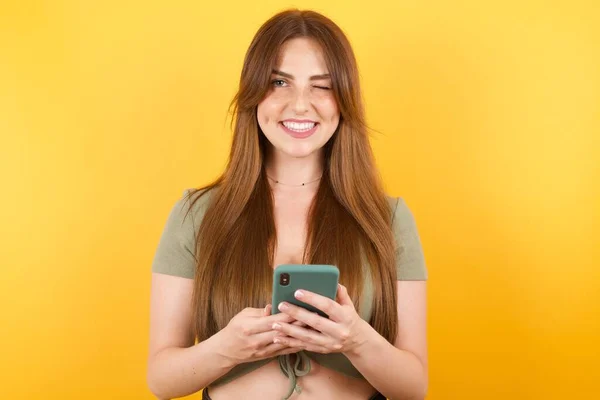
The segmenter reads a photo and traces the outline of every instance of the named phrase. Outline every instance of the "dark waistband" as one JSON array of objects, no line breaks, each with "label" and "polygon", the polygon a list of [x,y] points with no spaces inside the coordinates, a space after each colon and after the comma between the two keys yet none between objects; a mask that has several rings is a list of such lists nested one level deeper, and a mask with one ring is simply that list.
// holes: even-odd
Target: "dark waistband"
[{"label": "dark waistband", "polygon": [[[381,394],[382,393],[377,392],[377,393],[370,397],[369,400],[386,400],[386,397]],[[202,400],[212,400],[208,392],[208,388],[205,388],[202,393]]]}]

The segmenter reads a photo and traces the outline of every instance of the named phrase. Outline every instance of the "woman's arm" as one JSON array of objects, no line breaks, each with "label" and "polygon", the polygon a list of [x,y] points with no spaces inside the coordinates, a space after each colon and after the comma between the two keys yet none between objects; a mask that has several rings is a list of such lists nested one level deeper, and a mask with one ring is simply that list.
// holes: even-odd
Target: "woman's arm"
[{"label": "woman's arm", "polygon": [[191,322],[192,318],[191,299],[193,288],[193,280],[185,278],[156,273],[152,273],[149,355],[147,369],[147,383],[152,393],[159,399],[168,399],[185,396],[197,392],[233,368],[234,364],[218,352],[219,347],[217,334],[195,346]]},{"label": "woman's arm", "polygon": [[302,349],[274,343],[273,340],[279,333],[271,328],[274,323],[289,323],[297,327],[301,325],[284,313],[271,315],[271,305],[261,308],[246,308],[235,315],[223,329],[209,338],[195,345],[191,319],[191,299],[194,280],[166,274],[152,273],[150,325],[150,346],[147,375],[147,379],[150,390],[160,399],[168,399],[192,394],[207,386],[239,364],[257,361],[297,352]]},{"label": "woman's arm", "polygon": [[390,344],[369,325],[364,323],[365,332],[362,343],[345,354],[356,368],[377,390],[391,400],[421,400],[425,398],[428,384],[428,372],[426,330],[426,281],[397,281],[398,301],[398,319],[399,329],[394,345]]}]

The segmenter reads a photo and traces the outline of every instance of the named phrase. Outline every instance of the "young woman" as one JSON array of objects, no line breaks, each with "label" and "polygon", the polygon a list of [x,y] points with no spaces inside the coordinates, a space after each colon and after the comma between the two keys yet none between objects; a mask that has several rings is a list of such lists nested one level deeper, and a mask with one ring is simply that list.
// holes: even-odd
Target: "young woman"
[{"label": "young woman", "polygon": [[[150,346],[148,364],[148,383],[152,392],[161,400],[184,396],[203,389],[203,399],[359,399],[423,399],[428,383],[426,332],[426,270],[421,245],[413,217],[402,198],[391,198],[384,193],[369,144],[355,58],[347,37],[331,20],[313,11],[288,10],[272,17],[258,31],[246,53],[238,92],[233,101],[235,126],[229,162],[222,176],[206,187],[187,190],[173,208],[161,238],[152,267]],[[333,264],[339,268],[341,284],[336,301],[305,291],[296,295],[330,315],[328,319],[289,304],[275,305],[283,312],[272,316],[270,303],[273,267],[284,264]]]}]

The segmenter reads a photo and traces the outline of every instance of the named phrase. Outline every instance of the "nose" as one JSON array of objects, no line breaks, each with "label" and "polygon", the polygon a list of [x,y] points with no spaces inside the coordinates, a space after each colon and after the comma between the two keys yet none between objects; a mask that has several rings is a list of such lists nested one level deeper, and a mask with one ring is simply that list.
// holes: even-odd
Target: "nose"
[{"label": "nose", "polygon": [[307,90],[304,90],[300,89],[299,91],[298,89],[294,99],[293,100],[293,106],[295,113],[300,114],[306,113],[308,110],[309,104],[309,100],[307,95],[306,94]]}]

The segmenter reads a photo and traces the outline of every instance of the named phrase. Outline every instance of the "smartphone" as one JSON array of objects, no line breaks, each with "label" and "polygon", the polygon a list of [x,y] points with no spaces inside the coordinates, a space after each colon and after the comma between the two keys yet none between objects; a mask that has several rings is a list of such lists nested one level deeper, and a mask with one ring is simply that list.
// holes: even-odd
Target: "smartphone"
[{"label": "smartphone", "polygon": [[324,317],[328,318],[327,314],[316,308],[295,298],[294,294],[297,289],[304,289],[316,293],[329,298],[335,300],[337,292],[339,277],[339,269],[333,265],[301,264],[283,264],[278,266],[274,270],[273,279],[272,302],[272,314],[276,314],[280,312],[278,309],[278,304],[284,301],[304,308],[310,311],[315,312]]}]

